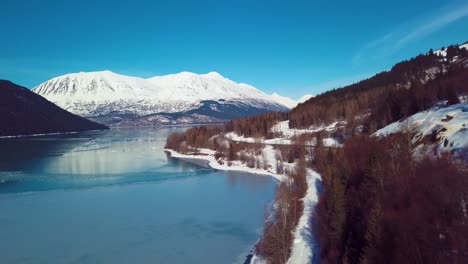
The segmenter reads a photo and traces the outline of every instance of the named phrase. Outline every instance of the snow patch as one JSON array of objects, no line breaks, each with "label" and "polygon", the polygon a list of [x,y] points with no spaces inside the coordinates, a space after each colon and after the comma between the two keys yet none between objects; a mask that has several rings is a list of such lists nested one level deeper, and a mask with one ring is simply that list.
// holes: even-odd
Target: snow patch
[{"label": "snow patch", "polygon": [[437,141],[433,146],[439,151],[452,151],[459,152],[466,155],[466,151],[468,148],[468,103],[463,103],[441,108],[437,107],[421,112],[415,114],[401,121],[395,122],[375,132],[373,136],[387,136],[391,134],[402,132],[411,132],[416,134],[413,138],[413,143],[417,144],[424,138],[431,137],[436,133]]},{"label": "snow patch", "polygon": [[[435,54],[439,56],[446,57],[447,55],[447,48],[442,49],[434,51],[434,55]],[[468,43],[460,45],[459,44],[459,48],[463,48],[468,50]]]},{"label": "snow patch", "polygon": [[278,133],[288,138],[290,138],[294,136],[296,136],[307,133],[312,133],[324,131],[325,132],[330,132],[334,131],[341,126],[345,124],[346,123],[342,121],[340,122],[337,121],[329,124],[315,125],[310,127],[306,129],[300,129],[290,128],[289,124],[289,120],[285,120],[287,121],[282,121],[277,123],[271,128],[271,132],[276,133]]},{"label": "snow patch", "polygon": [[310,264],[314,253],[315,243],[311,232],[311,228],[309,223],[314,211],[315,206],[318,201],[318,194],[317,185],[321,180],[320,175],[316,172],[310,169],[307,169],[307,181],[308,187],[307,192],[303,200],[304,206],[303,213],[299,220],[298,224],[294,232],[294,239],[292,248],[291,255],[287,263],[290,264]]}]

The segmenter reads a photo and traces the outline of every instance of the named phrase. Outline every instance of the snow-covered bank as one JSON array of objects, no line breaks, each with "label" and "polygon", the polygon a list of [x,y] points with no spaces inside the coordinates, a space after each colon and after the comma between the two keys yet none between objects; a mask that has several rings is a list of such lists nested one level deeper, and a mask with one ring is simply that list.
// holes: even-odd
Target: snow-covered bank
[{"label": "snow-covered bank", "polygon": [[315,205],[318,201],[318,194],[317,185],[321,178],[319,174],[311,169],[307,169],[307,181],[308,187],[306,195],[303,200],[304,206],[303,213],[299,220],[299,222],[294,232],[294,242],[293,242],[291,255],[287,263],[290,264],[307,264],[311,263],[314,256],[315,241],[311,232],[310,219],[313,213]]},{"label": "snow-covered bank", "polygon": [[196,160],[206,161],[208,166],[214,169],[220,170],[231,171],[238,171],[270,176],[280,181],[284,181],[286,178],[286,176],[275,173],[271,170],[267,170],[252,168],[247,167],[246,165],[241,163],[242,162],[233,161],[231,167],[226,164],[222,164],[218,163],[218,162],[214,156],[215,151],[208,149],[199,149],[199,155],[188,155],[182,154],[170,149],[165,149],[166,152],[170,153],[171,157],[189,161]]},{"label": "snow-covered bank", "polygon": [[[315,254],[319,253],[315,251],[318,248],[311,231],[310,220],[314,211],[315,206],[318,201],[318,191],[317,187],[320,183],[321,177],[318,173],[310,169],[307,169],[307,181],[308,187],[306,195],[303,199],[304,205],[303,213],[300,218],[298,224],[295,229],[293,235],[294,239],[291,249],[291,254],[286,264],[312,264],[317,257]],[[249,264],[266,264],[266,262],[260,257],[254,254]]]}]

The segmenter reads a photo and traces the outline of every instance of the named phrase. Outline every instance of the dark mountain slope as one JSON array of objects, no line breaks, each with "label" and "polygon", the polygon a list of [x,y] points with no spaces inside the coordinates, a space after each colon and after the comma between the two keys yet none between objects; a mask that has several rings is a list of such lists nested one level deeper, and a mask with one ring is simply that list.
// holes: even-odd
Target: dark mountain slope
[{"label": "dark mountain slope", "polygon": [[465,46],[452,45],[442,51],[430,51],[397,64],[389,71],[384,71],[370,78],[348,86],[326,92],[308,100],[290,111],[290,126],[296,128],[306,128],[314,124],[327,123],[337,120],[346,120],[352,123],[356,116],[373,113],[366,127],[371,131],[418,112],[426,109],[432,105],[443,100],[456,101],[456,96],[464,95],[468,93],[466,82],[468,74],[468,51]]},{"label": "dark mountain slope", "polygon": [[34,134],[57,133],[92,130],[108,129],[106,126],[96,123],[70,113],[64,110],[40,96],[23,87],[17,85],[9,81],[4,80],[0,80],[0,136],[30,135]]}]

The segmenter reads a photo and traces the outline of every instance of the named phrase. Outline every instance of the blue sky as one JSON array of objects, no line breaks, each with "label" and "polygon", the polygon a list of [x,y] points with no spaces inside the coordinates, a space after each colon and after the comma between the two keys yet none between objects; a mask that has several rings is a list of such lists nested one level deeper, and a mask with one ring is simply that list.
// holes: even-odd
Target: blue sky
[{"label": "blue sky", "polygon": [[269,93],[275,92],[292,97],[298,97],[307,93],[315,94],[359,80],[391,67],[395,63],[434,48],[454,43],[462,43],[468,40],[468,2],[431,0],[417,1],[333,1],[209,1],[205,0],[193,1],[111,1],[19,0],[2,2],[0,21],[0,77],[31,88],[53,77],[71,72],[109,70],[123,74],[144,77],[187,71],[202,73],[216,71],[232,80],[251,84]]}]

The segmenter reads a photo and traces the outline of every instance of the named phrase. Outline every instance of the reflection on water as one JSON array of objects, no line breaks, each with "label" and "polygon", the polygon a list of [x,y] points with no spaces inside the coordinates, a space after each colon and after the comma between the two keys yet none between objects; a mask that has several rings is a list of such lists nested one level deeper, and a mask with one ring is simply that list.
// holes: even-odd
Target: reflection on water
[{"label": "reflection on water", "polygon": [[0,139],[0,184],[0,193],[11,192],[40,191],[54,189],[88,188],[96,186],[122,184],[163,180],[206,174],[209,170],[187,163],[168,158],[163,150],[166,136],[173,131],[181,130],[184,128],[165,128],[161,129],[122,129],[41,137],[34,137],[11,139]]},{"label": "reflection on water", "polygon": [[127,129],[93,132],[55,136],[11,139],[0,139],[0,171],[21,170],[59,174],[121,174],[131,172],[145,171],[149,168],[155,168],[163,164],[167,161],[165,154],[161,150],[164,145],[165,138],[169,132],[175,130],[170,128],[152,130],[146,129]]},{"label": "reflection on water", "polygon": [[172,131],[181,129],[164,128],[160,129],[126,129],[32,138],[0,139],[0,227],[0,254],[2,263],[242,263],[248,251],[259,237],[263,223],[264,208],[272,200],[275,184],[270,177],[234,172],[216,171],[167,157],[163,149],[165,137]]},{"label": "reflection on water", "polygon": [[64,174],[121,174],[145,171],[157,168],[166,163],[166,158],[163,152],[159,151],[163,146],[164,143],[161,130],[156,130],[155,133],[139,135],[137,139],[132,138],[128,138],[128,133],[142,133],[138,131],[129,132],[124,130],[126,132],[119,131],[119,134],[102,137],[97,137],[77,146],[71,151],[64,153],[56,159],[51,160],[46,164],[44,169],[49,173]]}]

